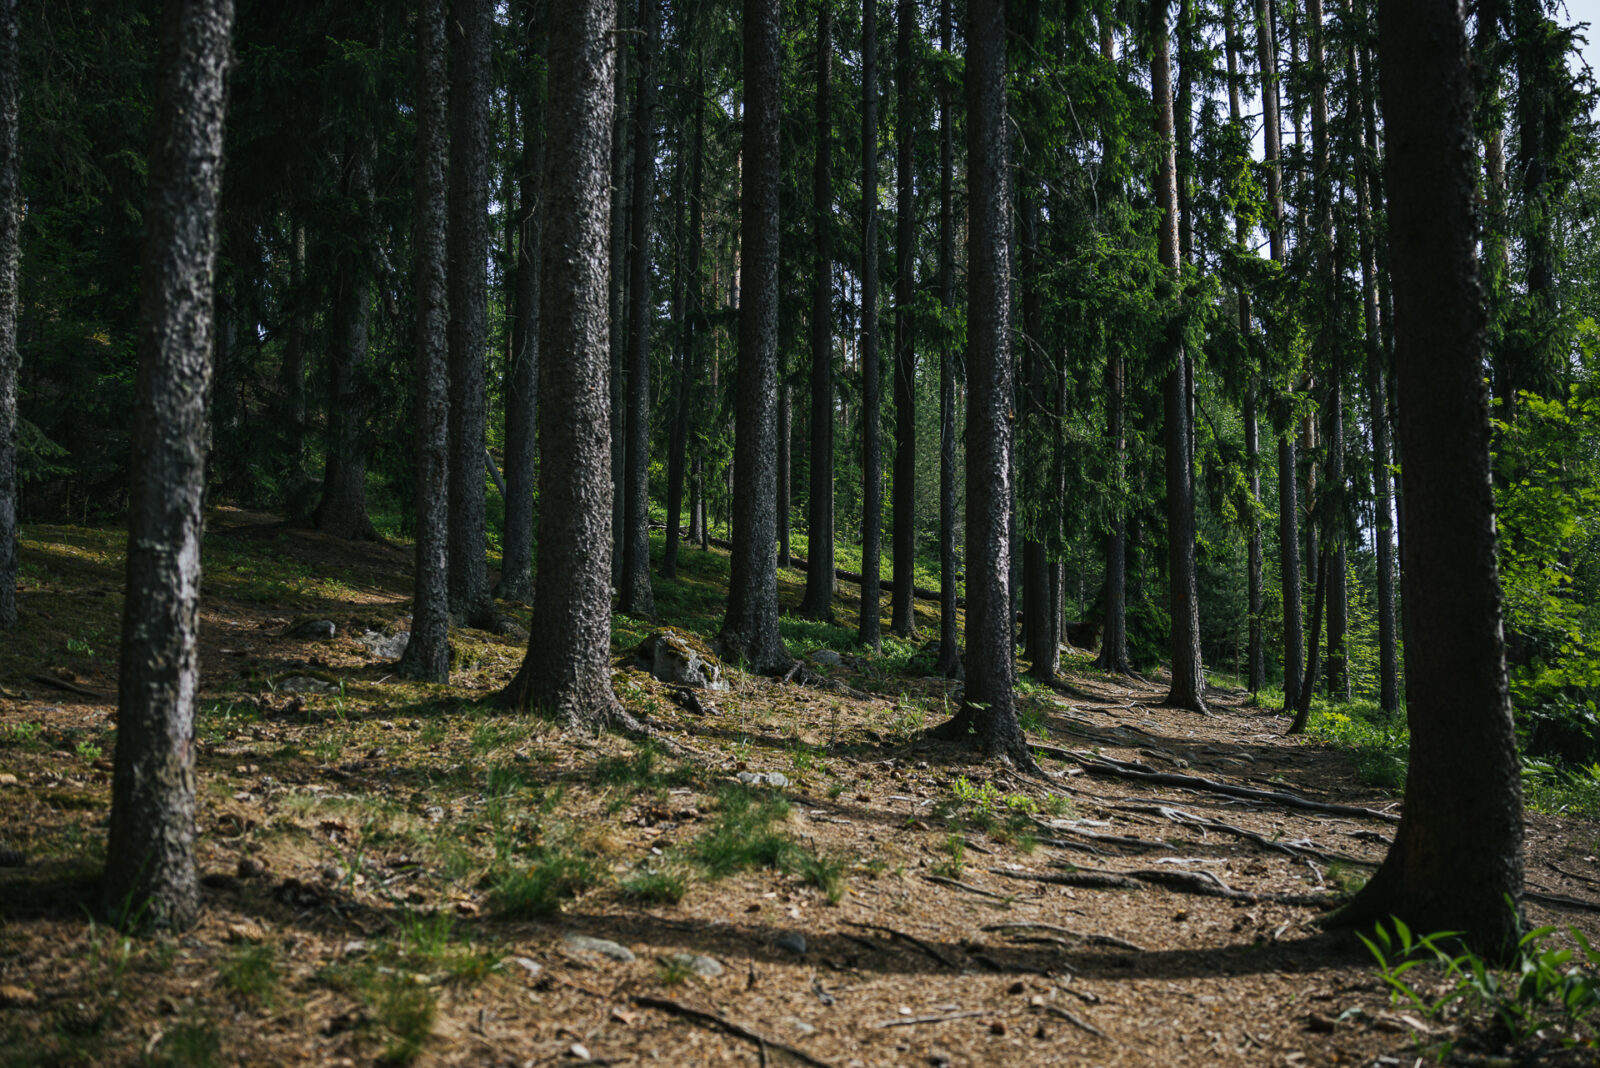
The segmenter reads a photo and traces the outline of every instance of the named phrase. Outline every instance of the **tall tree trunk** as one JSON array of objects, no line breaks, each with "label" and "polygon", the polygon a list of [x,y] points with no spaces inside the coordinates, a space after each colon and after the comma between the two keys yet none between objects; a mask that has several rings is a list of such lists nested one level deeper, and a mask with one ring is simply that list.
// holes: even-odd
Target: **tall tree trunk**
[{"label": "tall tree trunk", "polygon": [[1479,952],[1510,959],[1515,953],[1521,919],[1505,902],[1523,891],[1521,783],[1504,657],[1490,468],[1488,414],[1483,379],[1485,313],[1476,274],[1471,81],[1462,8],[1449,0],[1430,0],[1407,6],[1380,7],[1381,92],[1388,130],[1386,187],[1389,209],[1401,442],[1407,468],[1406,559],[1402,575],[1411,754],[1402,821],[1384,863],[1340,916],[1351,924],[1396,915],[1417,930],[1456,929]]},{"label": "tall tree trunk", "polygon": [[880,647],[881,609],[880,587],[882,472],[880,433],[881,383],[877,297],[879,288],[877,220],[878,178],[878,117],[877,42],[878,0],[863,0],[862,61],[862,227],[861,318],[863,519],[862,524],[862,596],[858,630],[859,643],[871,649]]},{"label": "tall tree trunk", "polygon": [[[955,311],[953,176],[954,138],[949,74],[941,72],[938,89],[940,141],[939,276],[941,310],[944,318],[940,332],[941,359],[940,376],[940,648],[937,669],[945,677],[953,677],[962,671],[957,631],[956,490],[956,444],[955,421],[956,387],[956,358],[950,323]],[[940,0],[941,49],[948,58],[953,52],[952,0]]]},{"label": "tall tree trunk", "polygon": [[449,536],[450,599],[452,612],[472,626],[487,626],[493,617],[486,563],[485,466],[486,399],[485,362],[487,331],[489,49],[492,18],[491,0],[452,0],[450,30],[450,189],[447,239],[449,267],[450,455]]},{"label": "tall tree trunk", "polygon": [[629,275],[628,292],[629,314],[627,388],[629,417],[626,426],[623,526],[621,538],[623,556],[618,599],[619,610],[629,615],[649,617],[655,613],[649,563],[648,466],[650,417],[650,357],[653,299],[651,288],[650,253],[656,153],[655,118],[659,78],[655,70],[660,38],[660,16],[656,0],[640,0],[638,17],[641,25],[633,140]]},{"label": "tall tree trunk", "polygon": [[[1045,358],[1041,342],[1043,331],[1043,299],[1039,245],[1042,211],[1037,175],[1025,172],[1019,215],[1021,257],[1023,373],[1025,377],[1020,406],[1023,449],[1036,463],[1043,463],[1047,449],[1045,427],[1048,416]],[[1046,514],[1054,514],[1058,504],[1045,498],[1039,476],[1029,480],[1038,496],[1032,503],[1037,508],[1032,527],[1023,533],[1023,633],[1024,657],[1030,661],[1029,675],[1047,681],[1055,678],[1059,659],[1059,647],[1051,588],[1051,570],[1043,534]]]},{"label": "tall tree trunk", "polygon": [[416,312],[414,373],[417,385],[415,439],[416,493],[415,567],[411,635],[398,667],[402,676],[435,683],[448,683],[448,640],[449,608],[447,566],[448,542],[448,291],[446,277],[446,219],[448,191],[446,0],[421,0],[418,17],[417,126],[414,225]]},{"label": "tall tree trunk", "polygon": [[914,599],[916,539],[916,419],[915,360],[912,311],[915,279],[915,249],[913,117],[916,70],[912,57],[916,17],[914,0],[897,0],[896,85],[897,189],[896,212],[895,375],[896,450],[894,468],[892,541],[894,586],[891,596],[891,633],[903,638],[915,635]]},{"label": "tall tree trunk", "polygon": [[818,5],[816,73],[816,151],[813,180],[813,242],[815,253],[811,317],[810,448],[807,578],[799,613],[803,615],[832,622],[836,583],[834,553],[834,483],[833,278],[832,226],[834,213],[831,162],[832,137],[831,92],[832,41],[832,0],[822,0]]},{"label": "tall tree trunk", "polygon": [[[663,578],[675,578],[676,572],[687,441],[694,414],[694,397],[699,379],[697,347],[701,317],[701,263],[703,243],[704,101],[704,60],[698,59],[694,97],[694,125],[689,202],[690,215],[685,289],[686,295],[677,403],[669,452],[669,475],[666,542],[662,568]],[[701,508],[699,460],[696,456],[691,491],[689,541],[699,541]]]},{"label": "tall tree trunk", "polygon": [[[1126,371],[1123,353],[1117,339],[1108,339],[1105,369],[1107,440],[1111,453],[1111,492],[1109,496],[1109,530],[1106,535],[1101,650],[1095,664],[1100,669],[1125,674],[1131,673],[1127,647],[1127,519],[1125,511],[1127,472],[1127,446],[1125,428],[1126,396]],[[1109,17],[1100,19],[1100,58],[1115,71],[1115,57]]]},{"label": "tall tree trunk", "polygon": [[[1180,337],[1167,337],[1161,359],[1167,368],[1164,389],[1166,497],[1171,625],[1171,687],[1165,703],[1203,713],[1207,711],[1203,692],[1205,683],[1200,651],[1195,542],[1195,506],[1189,423],[1190,410],[1186,355]],[[1165,6],[1158,5],[1153,27],[1152,89],[1158,139],[1164,144],[1157,184],[1157,200],[1162,209],[1160,236],[1160,259],[1174,287],[1182,283],[1178,224],[1179,216],[1171,77]]]},{"label": "tall tree trunk", "polygon": [[777,449],[775,511],[777,530],[777,568],[789,569],[792,549],[790,515],[791,507],[792,387],[788,381],[784,357],[780,351],[777,422]]},{"label": "tall tree trunk", "polygon": [[290,223],[290,278],[287,313],[288,328],[280,374],[280,384],[284,399],[285,450],[292,483],[297,484],[304,474],[306,417],[305,391],[306,351],[311,328],[310,309],[313,303],[307,269],[307,228],[303,221],[295,220]]},{"label": "tall tree trunk", "polygon": [[16,596],[18,508],[18,426],[17,401],[20,360],[17,344],[17,286],[20,243],[19,146],[18,129],[19,65],[18,14],[16,0],[0,0],[0,630],[10,629],[19,622]]},{"label": "tall tree trunk", "polygon": [[1286,734],[1293,735],[1303,733],[1308,723],[1310,708],[1316,680],[1322,620],[1322,610],[1328,587],[1328,551],[1325,544],[1319,559],[1311,615],[1311,630],[1303,679],[1299,691],[1292,695],[1286,694],[1286,700],[1294,707],[1294,717]]},{"label": "tall tree trunk", "polygon": [[335,253],[335,279],[331,310],[328,411],[329,440],[326,457],[322,500],[313,519],[318,530],[339,538],[369,540],[378,537],[367,515],[365,492],[366,468],[369,436],[367,413],[371,297],[372,181],[364,132],[351,135],[343,163],[342,193],[346,202],[354,207],[349,224],[354,230]]},{"label": "tall tree trunk", "polygon": [[614,74],[613,125],[611,146],[611,205],[609,251],[609,390],[610,463],[613,486],[612,505],[612,586],[620,585],[624,554],[622,540],[625,529],[625,473],[628,411],[626,385],[628,318],[627,294],[629,242],[628,227],[629,155],[632,144],[628,107],[628,62],[632,35],[626,31],[631,0],[616,0],[618,15],[617,59]]},{"label": "tall tree trunk", "polygon": [[591,731],[605,725],[634,726],[613,695],[610,680],[610,616],[611,482],[609,470],[607,246],[616,0],[563,0],[550,4],[548,144],[542,182],[546,213],[542,244],[540,351],[565,355],[540,361],[540,494],[537,581],[527,656],[502,699],[514,708],[536,707],[571,728]]},{"label": "tall tree trunk", "polygon": [[1010,345],[1009,191],[1007,187],[1006,52],[1005,14],[1000,4],[973,4],[968,7],[966,81],[969,212],[967,524],[968,550],[966,682],[962,706],[956,716],[933,731],[935,736],[973,747],[1024,769],[1036,768],[1018,719],[1015,700],[1015,659],[1010,601],[1010,513],[1013,496],[1011,452],[1012,363]]},{"label": "tall tree trunk", "polygon": [[510,360],[505,416],[506,476],[505,517],[501,574],[497,596],[531,603],[533,592],[531,564],[536,441],[539,310],[541,204],[539,200],[544,148],[544,110],[543,75],[546,47],[547,0],[523,0],[514,10],[526,36],[523,53],[522,142],[518,173],[519,195]]},{"label": "tall tree trunk", "polygon": [[740,223],[739,368],[736,387],[732,553],[728,610],[716,641],[723,658],[742,661],[757,673],[783,672],[792,663],[779,633],[775,559],[776,421],[780,155],[780,5],[778,0],[744,0],[743,21],[745,86]]},{"label": "tall tree trunk", "polygon": [[173,0],[165,5],[161,31],[140,285],[139,367],[135,384],[126,593],[122,626],[117,733],[103,898],[108,913],[120,924],[181,930],[197,922],[200,906],[195,858],[194,702],[199,681],[197,642],[205,428],[204,402],[210,377],[213,289],[224,131],[224,82],[233,12],[231,0]]}]

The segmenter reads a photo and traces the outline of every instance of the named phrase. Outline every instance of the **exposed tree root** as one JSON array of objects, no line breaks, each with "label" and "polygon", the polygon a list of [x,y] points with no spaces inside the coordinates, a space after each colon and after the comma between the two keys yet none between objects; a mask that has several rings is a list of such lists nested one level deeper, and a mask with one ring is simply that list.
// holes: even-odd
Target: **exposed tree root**
[{"label": "exposed tree root", "polygon": [[1062,873],[1030,873],[991,868],[990,873],[1013,879],[1095,889],[1141,889],[1153,884],[1181,892],[1255,903],[1264,902],[1309,907],[1326,907],[1335,903],[1336,899],[1332,894],[1287,894],[1236,890],[1209,873],[1153,870],[1145,870],[1123,873],[1080,869]]},{"label": "exposed tree root", "polygon": [[1047,923],[1023,921],[992,924],[984,926],[981,930],[989,933],[1028,930],[1036,930],[1052,932],[1092,944],[1098,944],[1140,952],[1148,951],[1145,947],[1113,936],[1098,934],[1083,934],[1061,926]]},{"label": "exposed tree root", "polygon": [[846,921],[847,926],[877,931],[906,942],[947,967],[958,970],[960,966],[936,948],[924,941],[904,932],[883,925]]},{"label": "exposed tree root", "polygon": [[764,1052],[766,1047],[779,1050],[815,1068],[832,1068],[829,1064],[797,1048],[766,1037],[755,1031],[713,1013],[695,1008],[674,1000],[646,995],[635,995],[632,999],[634,1004],[647,1008],[653,1008],[679,1016],[701,1024],[722,1030],[756,1044]]},{"label": "exposed tree root", "polygon": [[1251,842],[1266,850],[1303,858],[1307,857],[1328,861],[1374,866],[1379,862],[1345,854],[1325,851],[1292,843],[1274,840],[1240,827],[1194,814],[1171,806],[1154,804],[1150,805],[1110,805],[1112,809],[1159,815],[1178,823],[1197,826],[1207,830],[1228,834]]}]

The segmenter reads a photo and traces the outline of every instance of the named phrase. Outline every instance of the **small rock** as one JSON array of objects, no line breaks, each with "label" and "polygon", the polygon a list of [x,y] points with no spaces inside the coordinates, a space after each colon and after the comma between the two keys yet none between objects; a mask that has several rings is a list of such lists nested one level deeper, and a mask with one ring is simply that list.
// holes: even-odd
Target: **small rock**
[{"label": "small rock", "polygon": [[1012,983],[1007,989],[1007,993],[1011,995],[1020,995],[1026,992],[1026,984],[1020,980]]},{"label": "small rock", "polygon": [[291,676],[281,681],[276,688],[281,692],[293,694],[298,693],[327,693],[336,690],[335,685],[324,680],[306,676]]},{"label": "small rock", "polygon": [[934,1068],[948,1068],[952,1063],[952,1059],[950,1053],[938,1048],[934,1048],[929,1051],[927,1058],[928,1064]]},{"label": "small rock", "polygon": [[635,955],[627,948],[614,941],[572,933],[565,936],[564,941],[569,949],[580,954],[596,954],[620,963],[627,963],[636,960]]},{"label": "small rock", "polygon": [[15,774],[7,773],[0,773],[0,787],[9,786],[16,786],[20,784],[18,778]]},{"label": "small rock", "polygon": [[991,1023],[989,1029],[990,1033],[997,1036],[1004,1036],[1007,1032],[1006,1024],[1003,1021],[997,1020]]},{"label": "small rock", "polygon": [[717,960],[703,955],[688,953],[677,953],[664,958],[668,963],[683,967],[703,978],[715,978],[723,974],[724,968]]},{"label": "small rock", "polygon": [[381,659],[396,660],[402,656],[409,642],[410,632],[402,631],[388,636],[376,631],[367,631],[355,639],[368,650],[372,655]]},{"label": "small rock", "polygon": [[591,1054],[585,1045],[581,1043],[575,1043],[570,1047],[569,1052],[574,1059],[581,1061],[589,1061],[591,1058]]},{"label": "small rock", "polygon": [[329,862],[322,865],[318,870],[319,876],[326,882],[331,883],[335,883],[341,880],[343,872],[337,863]]},{"label": "small rock", "polygon": [[778,937],[776,941],[778,948],[803,956],[807,951],[807,943],[803,935],[798,932],[785,932]]},{"label": "small rock", "polygon": [[265,941],[266,933],[260,925],[252,921],[246,921],[239,923],[229,924],[227,928],[227,940],[231,942],[240,942],[259,943]]},{"label": "small rock", "polygon": [[249,856],[241,857],[237,864],[236,873],[239,878],[243,879],[258,878],[264,876],[267,868],[258,860]]},{"label": "small rock", "polygon": [[1316,1033],[1332,1033],[1336,1027],[1336,1021],[1329,1017],[1312,1012],[1307,1019],[1307,1030]]},{"label": "small rock", "polygon": [[823,648],[812,651],[809,655],[813,662],[825,666],[841,666],[844,658],[837,652],[830,649]]},{"label": "small rock", "polygon": [[516,956],[511,958],[511,963],[521,968],[529,978],[536,978],[541,974],[543,969],[542,965],[526,956]]},{"label": "small rock", "polygon": [[797,1034],[804,1036],[808,1036],[815,1033],[816,1029],[813,1025],[803,1021],[795,1020],[792,1025]]},{"label": "small rock", "polygon": [[635,663],[661,682],[716,691],[727,690],[729,685],[721,678],[720,665],[680,633],[670,628],[665,628],[652,633],[637,647]]},{"label": "small rock", "polygon": [[737,777],[740,782],[748,786],[770,786],[776,788],[784,788],[790,785],[790,780],[781,772],[767,772],[763,773],[744,771],[738,773]]},{"label": "small rock", "polygon": [[0,1005],[24,1007],[35,1005],[38,1001],[38,997],[33,991],[14,985],[0,985]]},{"label": "small rock", "polygon": [[288,636],[306,640],[325,640],[333,638],[337,632],[337,625],[332,620],[316,620],[303,623],[291,629]]}]

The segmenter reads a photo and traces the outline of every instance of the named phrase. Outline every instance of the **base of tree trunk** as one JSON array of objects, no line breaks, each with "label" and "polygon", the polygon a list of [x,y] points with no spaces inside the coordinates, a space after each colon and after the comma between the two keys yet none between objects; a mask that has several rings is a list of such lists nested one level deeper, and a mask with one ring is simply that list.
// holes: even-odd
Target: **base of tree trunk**
[{"label": "base of tree trunk", "polygon": [[[991,709],[983,709],[964,703],[950,720],[929,730],[927,737],[933,740],[950,742],[969,749],[974,749],[986,756],[1007,763],[1020,771],[1042,776],[1043,772],[1037,763],[1014,716],[994,715]],[[1004,730],[1004,722],[1008,720],[1013,730]]]}]

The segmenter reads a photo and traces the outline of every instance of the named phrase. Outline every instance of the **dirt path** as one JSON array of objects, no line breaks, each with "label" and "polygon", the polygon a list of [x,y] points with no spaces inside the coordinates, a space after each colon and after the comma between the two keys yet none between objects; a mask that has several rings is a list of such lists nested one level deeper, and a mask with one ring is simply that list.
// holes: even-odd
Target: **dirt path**
[{"label": "dirt path", "polygon": [[[1337,751],[1281,737],[1285,721],[1217,691],[1209,718],[1160,708],[1161,687],[1085,673],[1070,679],[1082,696],[1031,695],[1026,708],[1051,780],[1010,776],[919,740],[947,707],[949,684],[861,661],[834,670],[869,700],[735,675],[731,692],[704,695],[705,715],[682,710],[669,688],[623,666],[617,687],[630,709],[655,721],[677,754],[641,751],[620,738],[579,739],[471,702],[507,681],[524,652],[517,639],[466,633],[450,688],[407,687],[353,634],[393,632],[405,624],[397,547],[351,547],[237,516],[208,564],[199,784],[206,919],[189,935],[127,944],[90,919],[108,792],[111,704],[29,679],[40,674],[105,694],[113,687],[103,650],[86,659],[67,639],[115,618],[115,552],[28,543],[34,637],[0,650],[0,851],[0,987],[0,1064],[145,1063],[532,1065],[566,1063],[762,1064],[1409,1065],[1452,1034],[1449,1025],[1391,1005],[1366,952],[1349,934],[1323,934],[1316,922],[1341,890],[1382,858],[1398,812],[1396,799],[1356,786]],[[1529,823],[1529,889],[1600,902],[1596,828],[1535,816]],[[752,789],[791,859],[714,878],[707,856],[746,775],[781,775]],[[545,871],[575,857],[560,912],[540,918],[507,906],[509,884]],[[1533,903],[1530,917],[1597,933],[1593,911]],[[319,642],[286,633],[306,616],[334,619],[340,636]],[[640,879],[677,873],[687,893],[670,904]],[[291,677],[325,683],[320,692],[284,692]]]}]

